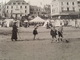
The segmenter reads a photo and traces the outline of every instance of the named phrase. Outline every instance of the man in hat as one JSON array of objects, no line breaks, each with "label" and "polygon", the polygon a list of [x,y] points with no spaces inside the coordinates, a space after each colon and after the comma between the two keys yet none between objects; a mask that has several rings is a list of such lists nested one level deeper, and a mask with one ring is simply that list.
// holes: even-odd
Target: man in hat
[{"label": "man in hat", "polygon": [[12,29],[13,27],[12,31],[12,35],[11,39],[13,42],[13,38],[16,42],[17,40],[17,34],[18,30],[15,22],[13,26]]}]

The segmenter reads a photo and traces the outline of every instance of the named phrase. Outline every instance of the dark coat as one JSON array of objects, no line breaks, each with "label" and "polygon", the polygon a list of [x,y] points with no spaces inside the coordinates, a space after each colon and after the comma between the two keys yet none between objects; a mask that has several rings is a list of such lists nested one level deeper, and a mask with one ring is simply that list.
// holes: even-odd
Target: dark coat
[{"label": "dark coat", "polygon": [[51,28],[50,34],[51,36],[56,37],[57,33],[57,30],[54,30],[54,32]]},{"label": "dark coat", "polygon": [[34,29],[33,32],[34,35],[37,35],[38,33],[36,29]]},{"label": "dark coat", "polygon": [[13,25],[12,36],[11,40],[12,39],[17,39],[17,34],[18,30],[16,25]]}]

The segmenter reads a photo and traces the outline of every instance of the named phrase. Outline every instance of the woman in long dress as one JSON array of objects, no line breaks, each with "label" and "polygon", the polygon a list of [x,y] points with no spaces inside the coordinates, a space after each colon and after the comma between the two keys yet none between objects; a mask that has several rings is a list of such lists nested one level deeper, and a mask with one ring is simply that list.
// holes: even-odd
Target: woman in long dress
[{"label": "woman in long dress", "polygon": [[16,42],[17,40],[17,34],[18,30],[15,22],[13,26],[12,29],[13,27],[12,31],[12,35],[11,39],[13,42],[13,38]]}]

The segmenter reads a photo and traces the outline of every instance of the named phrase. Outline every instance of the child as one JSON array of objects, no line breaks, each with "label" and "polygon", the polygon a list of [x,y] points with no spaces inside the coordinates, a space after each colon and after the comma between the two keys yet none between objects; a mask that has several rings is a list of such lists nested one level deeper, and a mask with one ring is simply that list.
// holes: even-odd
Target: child
[{"label": "child", "polygon": [[62,41],[63,35],[63,26],[60,26],[58,30],[58,38],[59,36],[58,40],[59,42],[59,40]]},{"label": "child", "polygon": [[37,29],[36,27],[33,31],[34,38],[32,39],[35,40],[37,33],[38,35]]},{"label": "child", "polygon": [[57,29],[56,31],[55,27],[52,27],[50,33],[51,37],[52,35],[52,39],[51,43],[53,43],[53,41],[56,37],[57,33]]}]

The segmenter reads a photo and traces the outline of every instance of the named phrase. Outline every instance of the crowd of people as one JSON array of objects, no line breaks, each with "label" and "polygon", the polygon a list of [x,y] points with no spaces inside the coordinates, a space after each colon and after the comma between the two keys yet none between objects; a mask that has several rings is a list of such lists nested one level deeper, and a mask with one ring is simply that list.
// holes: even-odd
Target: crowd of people
[{"label": "crowd of people", "polygon": [[53,43],[53,41],[60,42],[58,41],[63,41],[62,37],[63,39],[63,26],[60,26],[57,30],[54,25],[53,27],[51,27],[50,35],[52,36],[52,40],[51,43]]},{"label": "crowd of people", "polygon": [[[51,44],[52,43],[55,41],[58,42],[63,41],[63,26],[62,25],[58,27],[58,28],[57,30],[55,26],[50,26],[50,30],[51,28],[50,33],[50,34],[52,38]],[[12,35],[11,39],[13,42],[13,40],[17,41],[18,37],[17,39],[18,28],[17,30],[18,26],[17,28],[16,24],[15,22],[13,26],[12,29],[13,27],[12,31]],[[33,36],[34,34],[33,40],[37,39],[36,38],[36,35],[38,35],[38,31],[37,30],[39,26],[36,26],[33,31]]]}]

